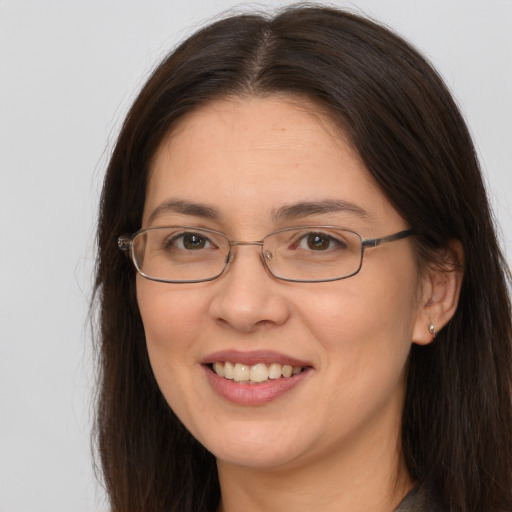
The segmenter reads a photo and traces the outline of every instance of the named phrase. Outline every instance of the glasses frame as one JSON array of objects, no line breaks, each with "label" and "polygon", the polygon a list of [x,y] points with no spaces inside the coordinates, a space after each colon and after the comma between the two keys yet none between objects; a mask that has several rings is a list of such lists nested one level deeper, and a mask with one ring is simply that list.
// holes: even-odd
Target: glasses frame
[{"label": "glasses frame", "polygon": [[[183,225],[171,225],[167,226],[158,226],[141,229],[130,235],[123,235],[118,237],[117,242],[118,248],[126,254],[131,260],[139,274],[146,279],[153,281],[172,284],[180,284],[195,283],[213,281],[222,275],[226,271],[232,260],[232,247],[243,245],[254,245],[262,247],[260,253],[263,265],[272,276],[280,280],[291,282],[304,283],[308,283],[331,282],[346,279],[358,274],[362,267],[364,254],[365,249],[378,247],[383,244],[404,239],[414,235],[414,231],[411,229],[403,230],[383,237],[367,239],[363,239],[360,234],[355,231],[340,226],[328,225],[309,225],[288,227],[274,231],[268,234],[262,239],[258,241],[243,241],[231,240],[228,236],[221,232],[214,230],[195,226]],[[280,276],[274,273],[267,263],[263,250],[264,240],[273,235],[284,232],[299,229],[335,229],[349,232],[355,234],[361,240],[361,249],[360,262],[357,270],[346,276],[324,279],[309,280],[293,279]],[[229,252],[222,270],[215,276],[203,279],[187,280],[172,280],[156,278],[149,276],[142,271],[137,264],[133,248],[133,242],[136,237],[146,232],[153,230],[163,228],[180,228],[193,230],[197,230],[222,236],[228,241],[229,247]]]}]

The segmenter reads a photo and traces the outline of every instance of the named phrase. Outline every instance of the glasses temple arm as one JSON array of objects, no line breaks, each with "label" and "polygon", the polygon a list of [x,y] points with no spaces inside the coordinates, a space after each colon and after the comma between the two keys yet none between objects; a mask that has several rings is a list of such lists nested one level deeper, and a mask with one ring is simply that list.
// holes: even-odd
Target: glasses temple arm
[{"label": "glasses temple arm", "polygon": [[413,235],[415,231],[408,229],[410,230],[404,230],[397,233],[386,236],[380,238],[368,239],[362,241],[363,248],[367,248],[376,247],[384,243],[400,240],[408,237]]}]

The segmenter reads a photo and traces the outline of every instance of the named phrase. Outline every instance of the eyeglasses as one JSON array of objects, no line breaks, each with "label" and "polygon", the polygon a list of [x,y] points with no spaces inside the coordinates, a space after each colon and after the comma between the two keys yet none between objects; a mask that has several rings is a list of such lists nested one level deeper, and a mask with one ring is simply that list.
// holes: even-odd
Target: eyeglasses
[{"label": "eyeglasses", "polygon": [[361,268],[365,249],[376,247],[382,244],[403,239],[412,235],[413,230],[405,230],[381,238],[363,239],[357,232],[334,226],[305,226],[285,228],[271,233],[259,241],[232,241],[224,234],[214,230],[189,226],[167,226],[142,229],[131,235],[118,237],[118,246],[123,251],[127,251],[139,273],[147,279],[168,283],[194,283],[214,280],[224,272],[233,258],[233,248],[242,245],[251,245],[260,246],[262,262],[271,274],[278,279],[295,282],[323,282],[345,279],[358,273]]}]

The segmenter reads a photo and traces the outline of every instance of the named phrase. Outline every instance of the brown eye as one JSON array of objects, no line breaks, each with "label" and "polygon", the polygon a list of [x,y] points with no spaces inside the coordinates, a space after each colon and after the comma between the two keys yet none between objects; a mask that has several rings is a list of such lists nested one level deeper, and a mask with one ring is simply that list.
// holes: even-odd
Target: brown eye
[{"label": "brown eye", "polygon": [[184,233],[182,236],[183,247],[188,250],[193,250],[202,249],[206,246],[207,240],[203,237],[197,234],[191,233]]},{"label": "brown eye", "polygon": [[328,235],[321,233],[310,233],[307,237],[307,245],[309,249],[314,250],[318,250],[320,251],[329,249],[331,245],[332,239]]},{"label": "brown eye", "polygon": [[198,251],[204,249],[208,249],[213,247],[212,242],[205,236],[197,232],[182,232],[173,234],[164,241],[163,246],[164,249],[170,251]]}]

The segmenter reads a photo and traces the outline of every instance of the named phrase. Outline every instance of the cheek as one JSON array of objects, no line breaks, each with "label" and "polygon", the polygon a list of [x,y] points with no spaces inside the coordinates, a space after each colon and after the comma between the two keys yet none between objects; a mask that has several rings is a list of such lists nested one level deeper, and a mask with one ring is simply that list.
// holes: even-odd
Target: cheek
[{"label": "cheek", "polygon": [[381,277],[372,281],[363,274],[354,277],[352,282],[341,283],[344,287],[342,291],[326,291],[321,294],[317,292],[310,302],[315,307],[307,312],[307,320],[303,320],[312,335],[322,346],[325,357],[321,364],[332,369],[333,380],[343,380],[344,384],[360,388],[360,390],[373,384],[385,385],[386,380],[391,384],[401,378],[412,343],[412,336],[418,308],[417,291],[417,275],[412,267],[411,272],[405,272],[394,277]]},{"label": "cheek", "polygon": [[190,286],[184,290],[161,283],[152,282],[138,277],[137,288],[137,295],[139,307],[143,322],[149,359],[157,383],[168,404],[183,422],[190,427],[194,425],[193,419],[198,412],[204,411],[205,405],[192,397],[199,396],[198,383],[202,369],[198,362],[198,340],[201,332],[205,332],[203,309],[197,295],[193,293]]},{"label": "cheek", "polygon": [[201,304],[197,299],[197,294],[192,294],[190,290],[180,290],[163,283],[152,282],[140,277],[137,283],[137,295],[139,307],[144,327],[148,352],[152,368],[156,379],[166,398],[170,401],[169,394],[175,386],[178,378],[182,379],[186,377],[190,368],[197,365],[197,348],[194,342],[204,327],[203,323],[205,318]]},{"label": "cheek", "polygon": [[[358,431],[368,421],[368,425],[378,424],[378,419],[374,422],[369,418],[381,418],[390,411],[398,417],[403,402],[407,361],[410,350],[412,324],[410,315],[411,303],[402,294],[388,293],[382,295],[376,288],[374,293],[361,290],[343,294],[343,298],[314,296],[315,310],[306,323],[312,339],[316,340],[321,348],[320,371],[326,378],[319,383],[317,394],[324,397],[324,411],[328,412],[325,422],[325,432],[331,432],[333,436],[345,427],[350,431]],[[396,420],[390,417],[391,424]]]},{"label": "cheek", "polygon": [[[375,281],[374,285],[357,287],[357,282],[351,287],[338,292],[315,293],[313,300],[307,301],[314,306],[306,313],[309,318],[310,327],[318,332],[323,343],[332,344],[336,346],[348,344],[353,345],[379,344],[384,338],[393,339],[397,342],[406,339],[408,344],[411,340],[412,331],[416,314],[416,297],[410,284],[402,288],[398,283],[394,286],[386,286],[386,283]],[[358,344],[349,341],[358,339]]]},{"label": "cheek", "polygon": [[141,314],[148,343],[157,347],[178,348],[200,328],[201,319],[205,317],[201,313],[201,307],[196,295],[192,297],[189,290],[179,290],[176,285],[153,282],[138,276],[137,281],[137,297],[139,308]]}]

